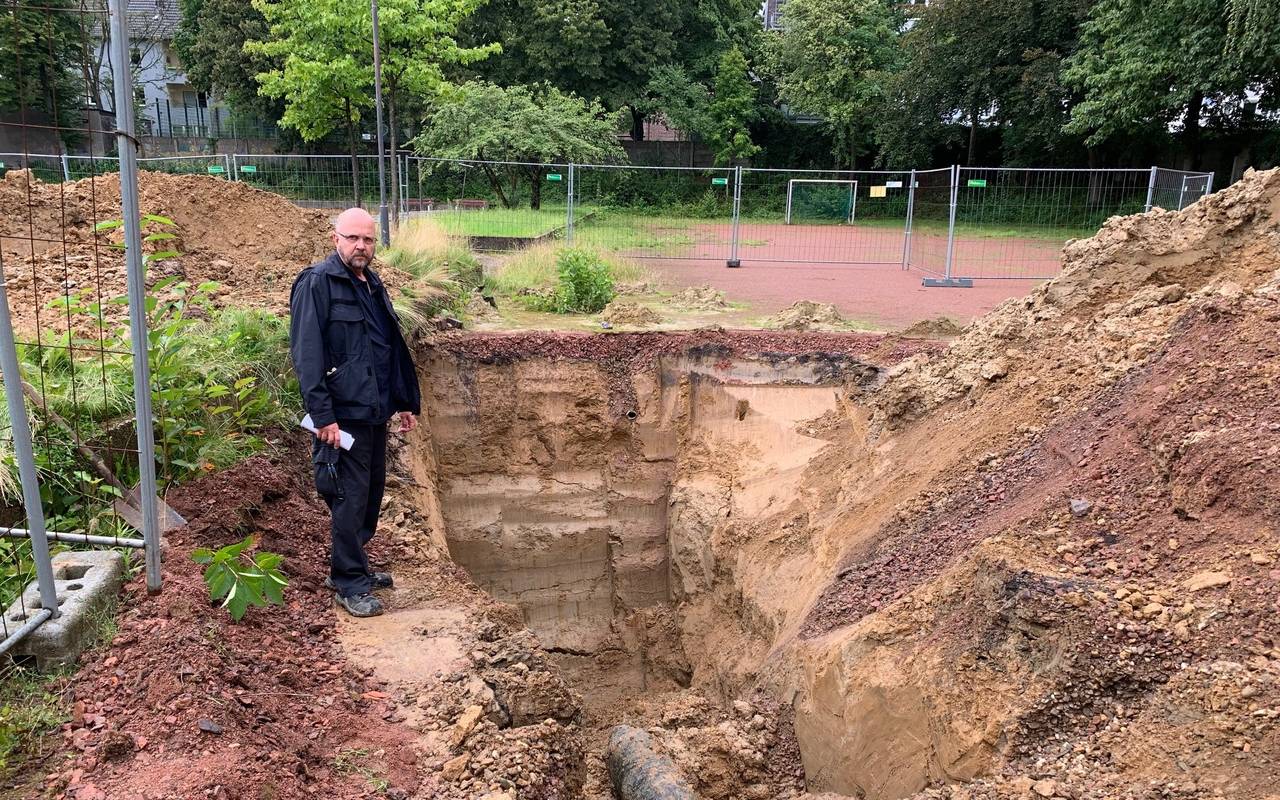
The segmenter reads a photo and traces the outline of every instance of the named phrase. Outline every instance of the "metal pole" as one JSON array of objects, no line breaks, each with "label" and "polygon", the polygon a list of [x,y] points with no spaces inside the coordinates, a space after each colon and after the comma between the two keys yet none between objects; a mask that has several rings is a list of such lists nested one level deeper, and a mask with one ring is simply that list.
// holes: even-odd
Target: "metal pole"
[{"label": "metal pole", "polygon": [[233,180],[239,180],[238,174],[238,163],[237,154],[233,153],[229,155],[230,165],[233,175]]},{"label": "metal pole", "polygon": [[735,167],[734,179],[734,188],[732,206],[731,239],[731,254],[726,266],[732,268],[737,268],[741,266],[741,262],[739,254],[741,193],[743,168],[739,165]]},{"label": "metal pole", "polygon": [[236,179],[231,158],[228,154],[223,154],[222,158],[226,179],[234,181]]},{"label": "metal pole", "polygon": [[1158,167],[1152,166],[1150,170],[1150,174],[1145,205],[1145,211],[1148,212],[1152,209],[1153,197],[1157,179]]},{"label": "metal pole", "polygon": [[5,281],[2,259],[0,259],[0,367],[2,371],[13,442],[14,455],[18,466],[34,561],[42,608],[50,610],[55,618],[59,614],[53,573],[49,551],[29,423],[24,399]]},{"label": "metal pole", "polygon": [[784,223],[785,224],[789,225],[791,221],[792,195],[793,182],[789,179],[787,187],[787,192],[786,211]]},{"label": "metal pole", "polygon": [[904,231],[904,244],[902,260],[902,269],[907,271],[910,267],[910,261],[914,206],[914,196],[916,185],[916,173],[914,169],[910,172],[909,181],[908,201],[906,213],[906,219]]},{"label": "metal pole", "polygon": [[162,583],[161,575],[159,530],[157,525],[154,426],[151,400],[145,278],[141,244],[135,141],[135,132],[126,12],[126,0],[109,0],[112,45],[115,50],[114,69],[122,217],[124,230],[131,341],[133,345],[133,378],[140,479],[139,498],[145,548],[147,592],[154,594],[160,591]]},{"label": "metal pole", "polygon": [[[116,546],[131,547],[140,549],[145,548],[145,541],[134,538],[113,537],[67,532],[46,531],[45,535],[48,540],[53,541],[101,545],[111,547]],[[27,538],[30,534],[29,529],[6,527],[0,529],[0,537],[17,538]]]},{"label": "metal pole", "polygon": [[1206,184],[1206,188],[1203,196],[1207,196],[1212,193],[1215,175],[1215,171],[1211,171],[1208,175]]},{"label": "metal pole", "polygon": [[960,169],[959,165],[953,165],[952,170],[948,238],[944,278],[947,282],[951,282],[954,256],[954,248]]},{"label": "metal pole", "polygon": [[379,17],[377,0],[371,0],[371,4],[375,90],[375,110],[377,133],[379,188],[380,197],[379,210],[379,224],[382,247],[389,247],[390,240],[389,212],[386,193],[386,156],[384,143],[383,112],[379,31]]},{"label": "metal pole", "polygon": [[573,242],[574,224],[574,207],[575,165],[571,162],[568,166],[567,197],[566,241],[571,246]]},{"label": "metal pole", "polygon": [[64,150],[60,155],[61,164],[64,177],[64,182],[70,182],[71,178],[70,175],[68,154]]}]

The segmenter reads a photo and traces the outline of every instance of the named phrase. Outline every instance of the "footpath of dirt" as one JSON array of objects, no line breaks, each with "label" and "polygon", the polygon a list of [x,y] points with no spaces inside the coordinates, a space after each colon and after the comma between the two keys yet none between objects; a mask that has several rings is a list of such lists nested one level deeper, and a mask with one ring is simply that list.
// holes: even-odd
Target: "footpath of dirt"
[{"label": "footpath of dirt", "polygon": [[[238,182],[207,176],[140,172],[140,211],[172,219],[174,228],[150,223],[144,232],[171,232],[177,238],[143,245],[151,252],[174,249],[181,255],[149,265],[148,285],[175,275],[194,286],[216,280],[221,286],[214,303],[286,312],[291,282],[301,268],[323,258],[331,251],[328,217],[321,211],[300,208],[283,197]],[[95,224],[120,218],[119,177],[114,173],[67,183],[42,183],[27,170],[11,170],[0,181],[0,244],[15,327],[29,331],[39,328],[66,329],[65,313],[48,308],[52,300],[87,291],[88,302],[105,302],[126,292],[123,251],[111,245],[122,241],[120,229],[95,232]],[[379,272],[393,289],[408,283],[406,275],[386,267]],[[112,322],[128,313],[123,306],[107,305],[103,311]]]}]

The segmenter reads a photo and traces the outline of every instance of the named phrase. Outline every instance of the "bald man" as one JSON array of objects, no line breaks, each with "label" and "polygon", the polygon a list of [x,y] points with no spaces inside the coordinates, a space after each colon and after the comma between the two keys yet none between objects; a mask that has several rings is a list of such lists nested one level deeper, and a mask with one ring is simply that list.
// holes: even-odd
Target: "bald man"
[{"label": "bald man", "polygon": [[[376,248],[375,222],[363,209],[351,208],[336,217],[332,237],[336,252],[300,272],[291,289],[291,353],[305,408],[317,429],[312,445],[317,489],[331,511],[331,565],[326,585],[334,591],[335,602],[356,618],[381,615],[384,606],[371,592],[393,586],[392,575],[371,569],[364,547],[375,534],[385,485],[385,457],[388,422],[398,414],[400,433],[413,430],[420,410],[420,394],[415,368],[384,285],[370,267]],[[340,430],[355,437],[350,451],[340,449]]]}]

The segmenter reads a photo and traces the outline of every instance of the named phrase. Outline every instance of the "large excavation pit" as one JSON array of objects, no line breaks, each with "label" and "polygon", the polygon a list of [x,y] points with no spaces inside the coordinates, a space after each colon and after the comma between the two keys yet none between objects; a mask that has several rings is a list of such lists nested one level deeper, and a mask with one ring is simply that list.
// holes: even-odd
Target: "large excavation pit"
[{"label": "large excavation pit", "polygon": [[[493,598],[515,605],[569,685],[582,694],[584,727],[598,748],[632,701],[690,688],[727,709],[761,663],[780,620],[743,597],[740,585],[738,537],[752,535],[739,522],[785,516],[804,487],[801,476],[825,447],[846,405],[877,384],[882,373],[875,360],[905,346],[859,336],[760,334],[565,336],[461,336],[424,350],[420,362],[430,446],[413,449],[417,482],[434,487],[424,502],[445,533],[449,554]],[[770,577],[784,593],[811,560],[796,527],[782,524],[772,534],[782,555]]]}]

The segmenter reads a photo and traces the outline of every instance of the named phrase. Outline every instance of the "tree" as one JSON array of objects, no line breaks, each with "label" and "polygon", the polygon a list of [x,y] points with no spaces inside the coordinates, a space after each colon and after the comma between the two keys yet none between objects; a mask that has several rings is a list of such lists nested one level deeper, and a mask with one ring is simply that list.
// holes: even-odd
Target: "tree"
[{"label": "tree", "polygon": [[280,68],[279,58],[266,57],[246,50],[244,46],[247,41],[268,39],[269,30],[266,20],[251,0],[181,0],[181,21],[174,39],[174,45],[193,87],[224,99],[236,110],[275,120],[283,116],[284,104],[279,98],[268,98],[258,92],[257,74]]},{"label": "tree", "polygon": [[462,77],[480,77],[501,85],[546,83],[585,98],[599,98],[607,108],[629,110],[633,139],[643,138],[643,120],[648,110],[649,85],[666,68],[678,69],[705,86],[714,78],[721,54],[735,43],[745,50],[759,28],[751,0],[706,0],[684,4],[648,0],[602,3],[597,0],[491,0],[465,24],[460,38],[471,45],[492,39],[503,42],[503,52]]},{"label": "tree", "polygon": [[878,129],[884,161],[905,164],[923,163],[934,146],[952,137],[957,123],[968,122],[967,164],[976,164],[978,130],[984,121],[1000,129],[1008,160],[1042,160],[1059,145],[1072,97],[1061,81],[1061,63],[1074,50],[1079,26],[1087,10],[1087,0],[950,0],[925,8],[914,27],[901,38],[905,62],[890,83],[893,113],[885,114]]},{"label": "tree", "polygon": [[[445,81],[442,64],[471,64],[502,50],[496,43],[473,47],[459,47],[453,37],[459,26],[485,0],[379,0],[380,55],[390,153],[398,152],[399,138],[398,114],[403,104],[433,99]],[[399,160],[391,158],[391,208],[398,209]]]},{"label": "tree", "polygon": [[[584,100],[548,85],[500,87],[491,83],[471,81],[444,96],[424,122],[424,132],[411,144],[420,154],[444,159],[525,162],[518,166],[501,167],[483,162],[482,170],[505,208],[516,206],[518,181],[522,176],[530,181],[531,208],[540,209],[542,181],[545,171],[541,164],[547,162],[615,163],[625,161],[625,153],[616,141],[617,114],[608,114],[598,102]],[[511,180],[510,192],[503,187],[503,174]]]},{"label": "tree", "polygon": [[1274,87],[1280,63],[1280,28],[1259,26],[1276,14],[1270,4],[1247,0],[1098,0],[1082,28],[1080,49],[1069,61],[1065,76],[1068,84],[1083,94],[1083,100],[1073,109],[1068,130],[1086,135],[1091,144],[1177,125],[1180,130],[1188,168],[1199,167],[1203,127],[1236,128],[1252,111],[1252,97]]},{"label": "tree", "polygon": [[691,78],[684,67],[677,65],[664,65],[655,70],[646,91],[645,107],[660,114],[669,126],[691,138],[705,138],[712,127],[711,116],[711,95],[706,85]]},{"label": "tree", "polygon": [[[61,127],[75,127],[74,116],[84,94],[84,85],[73,67],[78,61],[84,34],[81,16],[74,12],[80,7],[67,0],[53,0],[37,10],[14,4],[4,6],[0,16],[5,22],[0,43],[0,111],[23,111],[41,113]],[[34,125],[37,119],[28,119]]]},{"label": "tree", "polygon": [[736,160],[749,158],[761,150],[751,140],[747,127],[757,116],[756,91],[749,78],[746,60],[741,51],[734,47],[724,52],[716,78],[714,96],[709,107],[710,127],[708,140],[716,150],[716,160],[718,164],[728,164]]},{"label": "tree", "polygon": [[[347,130],[352,162],[353,194],[356,204],[360,201],[357,130],[363,114],[373,102],[372,23],[370,5],[363,0],[252,0],[269,26],[269,38],[245,42],[249,54],[272,59],[277,66],[256,75],[262,95],[285,99],[285,110],[279,124],[297,130],[308,142],[322,138],[342,124]],[[453,37],[461,21],[480,0],[384,0],[380,3],[381,43],[389,98],[400,98],[400,91],[430,94],[443,83],[442,64],[466,63],[486,55],[490,48],[460,48]]]},{"label": "tree", "polygon": [[783,30],[767,43],[769,69],[775,79],[780,99],[796,112],[817,115],[833,137],[836,161],[853,166],[859,154],[870,149],[872,122],[882,106],[886,82],[898,61],[897,31],[898,15],[894,4],[886,0],[791,0],[783,9]]}]

